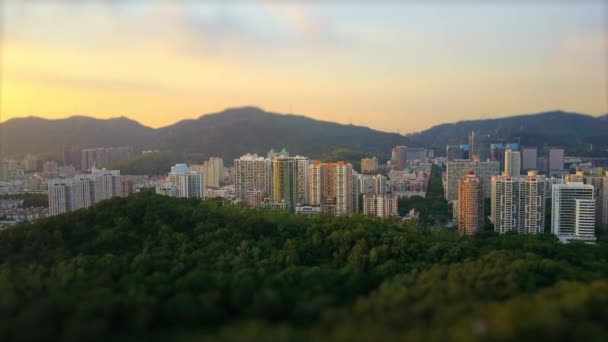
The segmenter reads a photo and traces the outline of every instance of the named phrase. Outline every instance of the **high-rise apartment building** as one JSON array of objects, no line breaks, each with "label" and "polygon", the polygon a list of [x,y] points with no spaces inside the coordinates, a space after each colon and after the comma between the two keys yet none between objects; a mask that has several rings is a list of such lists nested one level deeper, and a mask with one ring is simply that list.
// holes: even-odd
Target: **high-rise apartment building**
[{"label": "high-rise apartment building", "polygon": [[49,216],[57,215],[69,212],[72,210],[72,181],[63,179],[59,179],[57,180],[53,180],[48,183],[49,211]]},{"label": "high-rise apartment building", "polygon": [[359,180],[358,182],[359,177],[359,173],[357,172],[353,169],[352,172],[352,196],[353,202],[352,213],[356,213],[360,211],[360,193],[361,195]]},{"label": "high-rise apartment building", "polygon": [[308,200],[307,204],[314,206],[319,206],[323,203],[324,195],[325,180],[326,168],[327,168],[326,164],[318,160],[309,164],[308,179]]},{"label": "high-rise apartment building", "polygon": [[570,182],[565,184],[556,184],[552,186],[552,201],[551,230],[552,234],[557,235],[562,241],[573,240],[584,240],[593,241],[596,239],[595,234],[595,208],[594,189],[592,185],[579,182]]},{"label": "high-rise apartment building", "polygon": [[299,156],[294,157],[296,178],[296,205],[305,205],[308,201],[308,173],[310,160],[307,157]]},{"label": "high-rise apartment building", "polygon": [[290,211],[295,211],[297,192],[297,182],[296,167],[294,158],[286,157],[276,157],[272,159],[272,195],[271,193],[272,202],[277,203],[285,203],[286,209]]},{"label": "high-rise apartment building", "polygon": [[336,214],[338,216],[347,215],[353,213],[353,174],[352,165],[339,161],[335,167],[335,176]]},{"label": "high-rise apartment building", "polygon": [[491,216],[495,231],[502,234],[511,231],[521,233],[536,234],[544,232],[545,217],[544,213],[545,209],[545,199],[546,180],[544,176],[539,175],[534,171],[529,171],[527,176],[509,176],[506,172],[501,176],[493,176],[491,183]]},{"label": "high-rise apartment building", "polygon": [[490,184],[492,176],[498,175],[500,174],[498,162],[483,162],[464,160],[457,160],[455,161],[447,162],[446,176],[447,180],[446,185],[446,199],[449,201],[454,201],[458,199],[458,183],[463,178],[472,170],[484,185],[484,195],[486,198],[490,198],[491,190]]},{"label": "high-rise apartment building", "polygon": [[393,167],[397,170],[402,170],[406,167],[407,157],[407,147],[402,145],[400,146],[396,146],[396,147],[392,149],[391,156],[392,163]]},{"label": "high-rise apartment building", "polygon": [[564,176],[564,182],[567,183],[580,182],[594,186],[594,196],[596,203],[596,226],[599,231],[604,231],[608,230],[608,215],[607,204],[608,206],[607,197],[608,193],[607,192],[606,186],[608,186],[608,171],[605,176],[603,175],[592,175],[586,174],[582,171],[576,171],[576,173]]},{"label": "high-rise apartment building", "polygon": [[535,147],[523,147],[522,150],[522,168],[524,171],[533,170],[538,170],[537,162],[538,154],[538,149]]},{"label": "high-rise apartment building", "polygon": [[91,174],[79,174],[69,178],[50,180],[48,184],[49,211],[49,215],[55,215],[89,207],[102,200],[114,197],[125,196],[122,183],[123,179],[118,170],[93,169]]},{"label": "high-rise apartment building", "polygon": [[379,174],[372,176],[372,183],[373,193],[376,194],[386,194],[388,191],[388,179],[386,176]]},{"label": "high-rise apartment building", "polygon": [[378,160],[375,156],[370,158],[365,158],[361,159],[361,173],[370,173],[377,172],[378,168]]},{"label": "high-rise apartment building", "polygon": [[81,209],[87,208],[91,206],[101,199],[97,192],[101,189],[99,189],[97,180],[90,175],[77,175],[72,179],[70,183],[72,196],[71,211]]},{"label": "high-rise apartment building", "polygon": [[323,163],[319,161],[315,161],[309,164],[308,171],[308,206],[321,206],[323,212],[335,215],[346,215],[358,211],[359,205],[359,194],[361,191],[362,183],[361,179],[369,179],[371,184],[371,175],[360,175],[352,169],[352,165],[341,161],[334,163]]},{"label": "high-rise apartment building", "polygon": [[[272,168],[271,159],[260,157],[256,154],[247,154],[233,161],[233,170],[232,174],[235,187],[235,197],[246,204],[248,201],[247,197],[249,192],[256,190],[260,190],[262,198],[270,197],[272,189]],[[256,198],[260,197],[256,192]]]},{"label": "high-rise apartment building", "polygon": [[372,183],[373,176],[372,175],[360,174],[357,180],[359,184],[359,189],[362,195],[363,194],[373,194],[374,192],[373,186]]},{"label": "high-rise apartment building", "polygon": [[204,178],[202,173],[196,172],[192,172],[186,164],[177,164],[171,168],[171,171],[168,176],[169,181],[177,190],[177,197],[194,198],[204,198],[205,196]]},{"label": "high-rise apartment building", "polygon": [[363,194],[363,212],[364,214],[378,217],[383,218],[398,215],[398,196],[385,194],[381,195],[369,194]]},{"label": "high-rise apartment building", "polygon": [[203,163],[203,171],[205,182],[205,187],[212,188],[217,188],[220,186],[220,182],[223,180],[224,168],[223,158],[212,157]]},{"label": "high-rise apartment building", "polygon": [[602,213],[600,223],[599,228],[604,231],[608,231],[608,171],[606,171],[604,177],[602,177],[601,203],[601,211]]},{"label": "high-rise apartment building", "polygon": [[476,176],[474,171],[470,169],[464,177],[459,180],[458,187],[458,217],[457,215],[459,233],[462,235],[473,235],[479,232],[483,228],[484,218],[484,193],[482,180]]},{"label": "high-rise apartment building", "polygon": [[521,175],[521,156],[519,151],[512,150],[507,148],[504,152],[504,170],[508,175],[513,177]]},{"label": "high-rise apartment building", "polygon": [[122,179],[120,175],[120,171],[116,170],[96,169],[95,168],[91,170],[91,176],[95,182],[95,202],[114,197],[123,197],[122,189]]}]

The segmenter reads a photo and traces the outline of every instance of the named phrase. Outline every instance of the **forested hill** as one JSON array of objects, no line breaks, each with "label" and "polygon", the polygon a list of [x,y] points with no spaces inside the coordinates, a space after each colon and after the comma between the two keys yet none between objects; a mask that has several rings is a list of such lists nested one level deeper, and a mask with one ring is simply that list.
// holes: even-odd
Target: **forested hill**
[{"label": "forested hill", "polygon": [[559,245],[551,236],[498,236],[487,234],[474,238],[460,238],[453,231],[437,230],[356,216],[347,218],[323,217],[310,219],[285,213],[261,211],[218,205],[218,202],[171,198],[144,193],[101,202],[94,207],[0,232],[0,341],[62,340],[66,341],[151,340],[280,341],[308,340],[375,341],[406,340],[455,341],[479,340],[496,341],[580,340],[605,341],[608,337],[608,246],[603,241],[597,245]]},{"label": "forested hill", "polygon": [[561,111],[551,111],[536,114],[518,115],[501,118],[463,121],[438,125],[424,131],[409,136],[415,143],[425,146],[434,148],[442,155],[445,151],[446,145],[468,143],[467,138],[471,131],[475,131],[478,148],[488,149],[491,142],[514,141],[524,146],[534,146],[541,147],[545,145],[565,147],[568,154],[584,156],[608,156],[608,119],[608,114],[600,117]]},{"label": "forested hill", "polygon": [[182,120],[172,125],[156,129],[145,127],[136,122],[123,118],[105,120],[82,117],[75,117],[58,120],[49,120],[32,117],[13,119],[0,124],[0,152],[8,156],[21,156],[27,153],[46,153],[60,155],[64,149],[71,149],[106,146],[132,146],[136,150],[154,149],[175,153],[196,153],[205,158],[212,156],[220,156],[229,161],[248,152],[265,153],[272,148],[279,149],[286,148],[291,152],[318,158],[337,149],[344,148],[354,151],[379,155],[386,157],[390,154],[390,149],[396,145],[407,144],[408,140],[404,136],[394,133],[383,132],[364,127],[317,120],[298,115],[289,115],[267,112],[255,107],[229,108],[219,113],[205,114],[194,120]]}]

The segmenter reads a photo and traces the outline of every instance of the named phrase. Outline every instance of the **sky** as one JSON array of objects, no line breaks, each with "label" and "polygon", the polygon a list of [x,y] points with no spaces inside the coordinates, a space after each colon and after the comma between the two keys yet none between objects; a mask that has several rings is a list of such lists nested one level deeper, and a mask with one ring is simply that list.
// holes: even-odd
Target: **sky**
[{"label": "sky", "polygon": [[126,116],[154,128],[232,107],[251,105],[275,112],[300,114],[319,119],[366,126],[386,131],[405,133],[418,131],[445,122],[540,112],[557,109],[596,115],[608,113],[608,4],[603,1],[483,1],[398,1],[376,2],[354,1],[301,2],[295,1],[52,1],[0,0],[1,19],[0,44],[0,121],[31,115],[49,118],[63,118],[77,114],[104,118]]}]

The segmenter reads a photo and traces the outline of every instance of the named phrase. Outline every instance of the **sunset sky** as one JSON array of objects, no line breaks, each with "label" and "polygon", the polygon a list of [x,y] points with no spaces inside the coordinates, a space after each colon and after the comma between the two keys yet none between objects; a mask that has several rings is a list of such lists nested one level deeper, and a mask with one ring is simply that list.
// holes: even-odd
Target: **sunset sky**
[{"label": "sunset sky", "polygon": [[445,122],[561,109],[597,115],[608,112],[607,77],[608,42],[605,1],[586,1],[570,6],[566,1],[500,2],[465,1],[449,6],[447,1],[415,2],[389,2],[373,5],[358,1],[332,1],[328,4],[269,1],[237,1],[232,4],[208,1],[171,2],[167,1],[22,1],[0,0],[2,8],[0,120],[32,115],[55,119],[80,114],[103,118],[127,116],[154,128],[230,107],[254,105],[270,111],[301,114],[320,119],[362,125],[388,131],[412,132]]}]

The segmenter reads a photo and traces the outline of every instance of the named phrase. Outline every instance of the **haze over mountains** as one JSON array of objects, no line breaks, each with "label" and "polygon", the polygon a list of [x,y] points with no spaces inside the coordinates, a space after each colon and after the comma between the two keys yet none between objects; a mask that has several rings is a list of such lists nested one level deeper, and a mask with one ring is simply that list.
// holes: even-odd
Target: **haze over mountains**
[{"label": "haze over mountains", "polygon": [[387,156],[392,147],[399,144],[432,147],[441,155],[446,144],[465,143],[467,135],[474,130],[479,138],[479,143],[516,139],[523,145],[541,146],[545,144],[566,147],[568,152],[586,155],[605,155],[608,148],[608,116],[595,117],[587,115],[557,111],[484,120],[475,120],[439,125],[424,131],[405,136],[394,133],[383,132],[364,127],[321,121],[298,115],[284,115],[267,112],[255,107],[239,107],[225,110],[219,113],[204,115],[197,119],[180,121],[175,124],[157,129],[149,128],[125,117],[103,120],[80,116],[57,120],[50,120],[33,117],[12,119],[0,125],[0,136],[1,150],[4,156],[18,156],[28,153],[40,153],[59,154],[66,148],[83,148],[103,146],[132,146],[136,149],[155,149],[174,152],[197,153],[208,156],[217,155],[229,160],[247,152],[264,153],[271,148],[285,148],[291,152],[317,158],[336,149],[347,149],[360,152]]}]

